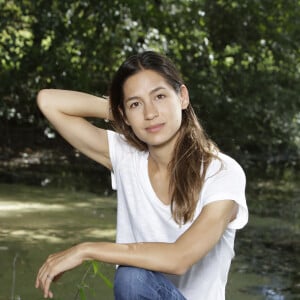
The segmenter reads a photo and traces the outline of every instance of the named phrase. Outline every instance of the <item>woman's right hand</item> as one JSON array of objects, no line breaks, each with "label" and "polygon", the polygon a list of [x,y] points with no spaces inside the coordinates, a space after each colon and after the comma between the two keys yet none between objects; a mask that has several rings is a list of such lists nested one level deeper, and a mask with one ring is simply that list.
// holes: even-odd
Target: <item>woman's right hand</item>
[{"label": "woman's right hand", "polygon": [[35,285],[36,288],[40,288],[43,292],[45,298],[53,298],[53,293],[50,289],[51,283],[59,278],[63,273],[80,265],[83,261],[81,257],[80,245],[78,245],[63,251],[50,255],[44,263],[39,270],[36,280]]}]

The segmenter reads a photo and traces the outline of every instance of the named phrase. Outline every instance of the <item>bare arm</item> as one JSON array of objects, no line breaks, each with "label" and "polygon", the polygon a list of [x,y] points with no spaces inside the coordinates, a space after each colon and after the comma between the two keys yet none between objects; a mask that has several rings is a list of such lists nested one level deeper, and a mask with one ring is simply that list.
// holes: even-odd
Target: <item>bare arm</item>
[{"label": "bare arm", "polygon": [[59,253],[51,255],[40,269],[36,282],[36,287],[43,288],[45,297],[53,295],[49,288],[52,280],[47,280],[47,275],[50,275],[52,279],[60,273],[73,268],[79,265],[86,260],[98,260],[104,262],[121,265],[126,265],[138,267],[156,271],[174,274],[183,274],[194,264],[205,256],[217,243],[223,234],[229,222],[234,219],[237,211],[237,204],[231,200],[217,201],[204,207],[201,213],[191,227],[173,243],[147,243],[119,244],[102,242],[98,243],[84,243]]},{"label": "bare arm", "polygon": [[146,243],[124,244],[102,243],[86,243],[79,246],[83,260],[95,259],[100,261],[122,265],[128,265],[152,270],[167,273],[180,275],[185,273],[190,267],[206,255],[217,243],[223,234],[228,224],[236,212],[236,202],[229,200],[227,201],[219,201],[205,206],[200,215],[191,227],[173,243]]},{"label": "bare arm", "polygon": [[72,91],[50,89],[48,90],[41,90],[38,95],[37,100],[38,105],[41,111],[55,128],[68,142],[82,153],[110,169],[111,169],[111,163],[109,157],[108,143],[106,130],[96,127],[86,120],[85,117],[94,117],[104,119],[111,119],[109,112],[109,105],[108,100],[84,93]]}]

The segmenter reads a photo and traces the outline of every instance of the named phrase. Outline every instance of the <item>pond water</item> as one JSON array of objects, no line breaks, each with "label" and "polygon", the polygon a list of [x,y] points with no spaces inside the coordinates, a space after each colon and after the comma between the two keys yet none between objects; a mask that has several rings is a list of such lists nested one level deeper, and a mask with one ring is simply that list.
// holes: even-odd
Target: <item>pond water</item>
[{"label": "pond water", "polygon": [[[41,292],[34,288],[35,275],[40,265],[49,254],[83,241],[114,240],[115,232],[116,202],[115,197],[102,197],[97,193],[13,184],[0,184],[0,300],[43,299]],[[234,300],[258,300],[262,299],[281,300],[300,299],[300,223],[299,219],[300,207],[300,189],[296,182],[284,181],[273,182],[259,181],[248,188],[248,202],[251,214],[250,221],[246,228],[238,233],[236,243],[236,257],[233,262],[227,288],[227,299]],[[52,285],[56,300],[70,300],[81,299],[78,293],[78,287],[82,287],[88,300],[98,299],[113,300],[112,290],[97,276],[93,272],[89,265],[83,265],[78,268],[65,274],[58,282]],[[100,263],[100,272],[112,280],[115,267]]]}]

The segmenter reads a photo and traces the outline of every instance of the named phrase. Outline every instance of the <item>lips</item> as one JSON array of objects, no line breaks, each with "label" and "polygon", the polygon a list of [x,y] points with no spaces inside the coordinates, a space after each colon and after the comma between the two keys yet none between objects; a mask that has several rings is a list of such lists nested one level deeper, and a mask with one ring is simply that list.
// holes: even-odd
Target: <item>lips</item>
[{"label": "lips", "polygon": [[146,131],[150,133],[154,133],[160,131],[161,129],[164,125],[164,123],[160,123],[162,124],[158,124],[150,126],[146,128]]}]

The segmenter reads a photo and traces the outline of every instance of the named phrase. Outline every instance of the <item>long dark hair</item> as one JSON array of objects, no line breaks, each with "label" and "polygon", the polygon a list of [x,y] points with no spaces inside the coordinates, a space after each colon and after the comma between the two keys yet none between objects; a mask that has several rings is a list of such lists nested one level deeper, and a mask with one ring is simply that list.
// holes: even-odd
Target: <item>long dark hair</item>
[{"label": "long dark hair", "polygon": [[[184,224],[193,219],[195,210],[204,181],[207,168],[213,157],[215,157],[217,148],[215,144],[208,138],[199,122],[190,103],[187,108],[182,111],[182,121],[176,145],[174,148],[173,157],[168,166],[170,177],[169,191],[171,195],[171,209],[174,220],[179,224]],[[124,102],[123,86],[126,80],[131,76],[143,70],[151,70],[156,72],[161,75],[172,88],[178,93],[180,92],[180,87],[184,84],[180,74],[174,65],[167,57],[152,51],[147,51],[142,53],[131,56],[120,66],[113,79],[110,87],[109,94],[111,112],[114,120],[113,124],[116,131],[124,135],[124,136],[129,143],[140,150],[144,151],[148,149],[147,145],[136,137],[130,126],[125,123],[124,118],[125,113]]]}]

